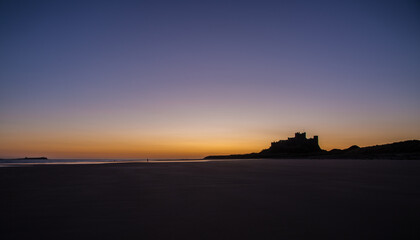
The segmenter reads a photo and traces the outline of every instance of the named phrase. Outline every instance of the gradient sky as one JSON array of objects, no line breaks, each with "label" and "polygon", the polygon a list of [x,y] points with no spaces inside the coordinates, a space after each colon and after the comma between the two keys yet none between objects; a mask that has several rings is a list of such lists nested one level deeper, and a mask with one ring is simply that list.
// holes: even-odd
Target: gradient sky
[{"label": "gradient sky", "polygon": [[257,151],[268,147],[271,141],[292,137],[295,131],[306,131],[309,136],[319,135],[321,148],[345,148],[355,144],[363,146],[420,138],[420,1],[184,1],[12,1],[0,2],[0,157],[46,156],[52,158],[192,158],[215,154],[242,153]]}]

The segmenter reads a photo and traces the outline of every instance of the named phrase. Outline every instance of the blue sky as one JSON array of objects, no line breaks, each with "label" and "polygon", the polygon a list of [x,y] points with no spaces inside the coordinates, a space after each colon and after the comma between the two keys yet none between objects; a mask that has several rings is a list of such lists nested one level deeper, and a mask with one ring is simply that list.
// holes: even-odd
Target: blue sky
[{"label": "blue sky", "polygon": [[2,1],[0,9],[0,143],[0,155],[7,156],[42,154],[57,157],[172,157],[198,157],[210,154],[255,151],[280,138],[286,138],[298,130],[320,135],[321,147],[328,149],[356,144],[363,145],[377,144],[420,137],[420,98],[418,92],[420,88],[420,3],[414,1]]}]

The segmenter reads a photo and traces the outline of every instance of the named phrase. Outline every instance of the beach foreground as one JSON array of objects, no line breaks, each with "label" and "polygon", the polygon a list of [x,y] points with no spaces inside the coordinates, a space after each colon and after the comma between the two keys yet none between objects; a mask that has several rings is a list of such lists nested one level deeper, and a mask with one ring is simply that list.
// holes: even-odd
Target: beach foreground
[{"label": "beach foreground", "polygon": [[1,204],[1,239],[47,238],[66,239],[300,239],[420,239],[420,161],[381,160],[266,160],[217,161],[190,163],[130,163],[120,164],[17,167],[0,168]]}]

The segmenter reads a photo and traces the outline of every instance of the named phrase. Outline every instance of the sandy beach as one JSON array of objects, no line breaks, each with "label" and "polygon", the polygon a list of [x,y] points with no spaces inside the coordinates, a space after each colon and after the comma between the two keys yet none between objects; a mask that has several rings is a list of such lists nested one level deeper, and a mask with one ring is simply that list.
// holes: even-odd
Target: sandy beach
[{"label": "sandy beach", "polygon": [[33,238],[66,239],[420,239],[420,161],[362,160],[241,160],[188,163],[139,163],[88,165],[66,165],[0,168],[1,204],[1,239],[29,239]]}]

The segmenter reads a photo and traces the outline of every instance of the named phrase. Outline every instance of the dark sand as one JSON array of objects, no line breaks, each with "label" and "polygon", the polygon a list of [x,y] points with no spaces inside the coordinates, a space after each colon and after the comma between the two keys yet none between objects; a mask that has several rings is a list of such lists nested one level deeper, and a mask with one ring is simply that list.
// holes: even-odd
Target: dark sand
[{"label": "dark sand", "polygon": [[336,160],[244,160],[236,161],[197,163],[154,163],[48,166],[0,168],[1,204],[1,239],[32,239],[36,238],[75,239],[365,239],[420,239],[420,161]]}]

